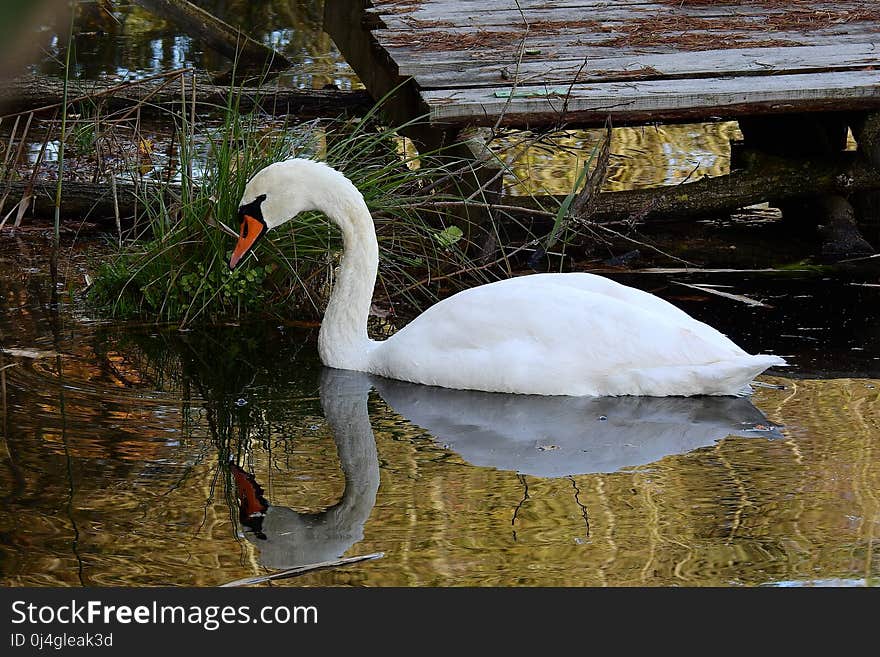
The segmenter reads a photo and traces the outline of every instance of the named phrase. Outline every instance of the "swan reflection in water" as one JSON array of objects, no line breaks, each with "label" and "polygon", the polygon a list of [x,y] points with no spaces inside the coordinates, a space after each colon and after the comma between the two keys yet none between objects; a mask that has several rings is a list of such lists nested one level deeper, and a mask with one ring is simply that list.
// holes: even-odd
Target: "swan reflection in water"
[{"label": "swan reflection in water", "polygon": [[[358,372],[325,368],[321,373],[320,398],[324,413],[333,434],[346,483],[340,502],[319,513],[302,513],[266,502],[256,482],[242,471],[234,469],[242,521],[253,530],[246,535],[259,548],[261,564],[270,569],[284,569],[336,559],[363,538],[364,526],[375,504],[380,479],[378,457],[367,405],[372,387],[394,412],[429,432],[442,447],[454,451],[471,464],[546,478],[595,473],[608,473],[657,461],[666,456],[685,453],[730,436],[777,438],[782,434],[746,397],[645,397],[589,398],[533,396],[446,389],[386,379]],[[247,481],[257,488],[248,489]]]},{"label": "swan reflection in water", "polygon": [[259,548],[261,565],[271,569],[282,570],[333,560],[340,557],[353,545],[363,539],[363,528],[375,504],[380,480],[378,457],[367,406],[371,382],[366,375],[354,372],[327,369],[322,372],[320,391],[321,404],[336,445],[339,461],[344,474],[344,489],[341,499],[331,507],[316,513],[299,512],[285,506],[274,506],[262,496],[263,492],[254,478],[236,466],[232,466],[242,523],[252,530],[245,535]]},{"label": "swan reflection in water", "polygon": [[388,379],[374,378],[374,387],[387,404],[398,414],[429,432],[443,447],[456,452],[471,464],[546,478],[597,473],[608,473],[657,461],[668,455],[681,454],[712,444],[730,435],[780,437],[779,427],[770,422],[746,397],[571,397],[499,394],[421,386]]}]

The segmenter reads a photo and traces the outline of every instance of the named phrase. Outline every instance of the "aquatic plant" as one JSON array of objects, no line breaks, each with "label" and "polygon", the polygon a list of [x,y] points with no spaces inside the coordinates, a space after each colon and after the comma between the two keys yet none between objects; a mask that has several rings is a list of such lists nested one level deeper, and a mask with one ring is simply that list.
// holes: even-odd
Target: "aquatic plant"
[{"label": "aquatic plant", "polygon": [[[392,299],[419,307],[442,292],[436,278],[448,286],[443,274],[455,271],[459,285],[491,279],[489,268],[476,267],[466,253],[475,234],[457,225],[465,201],[450,190],[460,175],[440,153],[417,156],[400,135],[400,128],[387,127],[380,119],[381,102],[367,116],[357,119],[273,124],[257,112],[239,112],[235,93],[230,93],[228,106],[220,109],[222,120],[213,122],[182,112],[175,116],[180,166],[174,177],[166,176],[143,186],[142,215],[112,256],[98,266],[87,296],[93,306],[116,318],[140,317],[186,325],[198,321],[237,320],[248,314],[277,315],[289,319],[319,316],[341,247],[339,236],[324,217],[314,213],[299,218],[285,231],[276,231],[254,257],[257,261],[230,273],[227,265],[237,234],[237,210],[245,184],[256,171],[270,163],[296,156],[323,159],[346,173],[363,193],[377,224],[384,264],[377,287],[387,300],[383,315],[393,311]],[[203,171],[195,171],[192,163],[206,142],[208,154]]]}]

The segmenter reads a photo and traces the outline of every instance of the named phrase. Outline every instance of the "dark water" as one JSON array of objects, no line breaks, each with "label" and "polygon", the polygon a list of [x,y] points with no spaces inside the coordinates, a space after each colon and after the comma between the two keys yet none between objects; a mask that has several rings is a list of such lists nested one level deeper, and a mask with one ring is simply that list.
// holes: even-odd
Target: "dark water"
[{"label": "dark water", "polygon": [[[0,583],[8,585],[212,585],[338,557],[384,552],[383,558],[280,582],[291,585],[550,585],[643,586],[876,585],[880,574],[880,406],[875,288],[852,285],[869,277],[799,273],[736,275],[630,274],[625,281],[671,299],[751,349],[775,350],[789,357],[793,367],[760,378],[782,388],[758,388],[751,400],[535,398],[438,390],[325,369],[317,362],[315,330],[265,324],[219,327],[183,333],[165,327],[97,323],[67,305],[53,310],[44,259],[46,241],[38,237],[0,241],[0,497]],[[723,285],[775,307],[751,307],[674,284],[672,280]],[[61,267],[72,285],[79,285],[95,245],[82,241]]]},{"label": "dark water", "polygon": [[[83,79],[113,78],[136,79],[185,67],[193,67],[205,74],[218,75],[232,70],[232,61],[206,47],[204,43],[131,2],[120,0],[112,2],[113,11],[108,13],[97,3],[80,3],[74,26],[74,76]],[[276,81],[282,85],[304,88],[321,88],[328,84],[346,90],[359,85],[351,69],[341,56],[329,36],[323,32],[323,0],[196,0],[196,4],[236,28],[282,53],[293,65]],[[59,17],[57,24],[44,25],[39,34],[43,55],[33,69],[40,72],[62,76],[64,72],[63,53],[69,27],[66,17]]]}]

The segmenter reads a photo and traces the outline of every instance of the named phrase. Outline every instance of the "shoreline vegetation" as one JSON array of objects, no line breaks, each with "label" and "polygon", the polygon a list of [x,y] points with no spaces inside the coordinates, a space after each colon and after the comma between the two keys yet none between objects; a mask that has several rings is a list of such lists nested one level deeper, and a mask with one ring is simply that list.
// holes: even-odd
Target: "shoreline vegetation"
[{"label": "shoreline vegetation", "polygon": [[[469,163],[444,156],[443,151],[420,155],[398,129],[385,125],[381,103],[359,105],[333,118],[278,116],[264,110],[275,103],[274,90],[263,97],[259,86],[226,86],[221,95],[226,105],[206,104],[200,112],[194,72],[186,70],[144,82],[106,87],[94,96],[79,97],[84,87],[71,85],[60,215],[69,225],[96,224],[116,252],[98,265],[84,295],[93,308],[116,319],[148,319],[188,326],[202,321],[239,320],[246,315],[289,317],[293,306],[298,320],[320,317],[340,246],[324,217],[309,216],[288,231],[279,231],[258,254],[257,262],[230,273],[225,266],[234,241],[237,204],[248,177],[270,162],[296,156],[317,157],[348,174],[365,196],[377,223],[384,264],[377,287],[377,315],[394,316],[395,305],[417,310],[459,289],[521,272],[563,267],[566,255],[613,243],[628,246],[627,252],[652,251],[669,265],[694,266],[647,242],[639,227],[685,217],[699,218],[759,201],[771,185],[779,197],[796,196],[806,177],[814,188],[876,189],[879,175],[850,152],[826,163],[796,163],[758,153],[743,153],[740,158],[753,162],[729,182],[708,178],[658,188],[611,191],[601,189],[607,174],[610,129],[581,166],[569,195],[491,196],[487,185],[465,192],[455,186],[476,174]],[[47,216],[55,209],[61,103],[47,103],[27,112],[2,115],[0,123],[12,122],[0,184],[3,189],[0,229],[20,229],[28,214]],[[522,133],[492,152],[502,175],[511,175],[513,157],[529,148],[552,145],[553,136]],[[41,145],[29,160],[23,157],[27,141]]]},{"label": "shoreline vegetation", "polygon": [[[467,214],[488,204],[480,189],[466,197],[456,186],[473,173],[472,164],[447,157],[441,152],[418,154],[400,133],[410,126],[388,127],[382,119],[382,101],[368,106],[357,92],[357,106],[333,118],[276,117],[278,91],[262,94],[262,86],[236,86],[234,82],[202,104],[194,71],[184,70],[129,84],[110,85],[90,95],[82,85],[65,80],[59,89],[71,100],[52,103],[52,95],[31,93],[30,109],[22,110],[21,83],[7,85],[5,95],[17,97],[12,113],[3,108],[0,122],[12,122],[0,184],[3,188],[0,229],[18,230],[29,213],[44,215],[50,211],[75,223],[97,220],[107,232],[114,253],[98,262],[83,296],[91,308],[116,319],[148,318],[185,327],[201,320],[240,319],[247,314],[288,317],[293,306],[298,317],[319,317],[339,253],[338,239],[323,217],[307,216],[291,231],[278,231],[250,265],[230,273],[226,265],[236,234],[237,205],[248,177],[267,164],[290,157],[311,157],[324,160],[350,177],[364,195],[376,222],[384,261],[377,287],[387,302],[377,315],[393,314],[395,303],[420,308],[455,290],[512,273],[512,255],[502,247],[497,222],[473,223]],[[558,229],[562,217],[549,210],[530,209],[506,216],[506,229],[533,235],[524,220],[538,212],[555,221],[554,242],[563,237]],[[169,134],[157,138],[156,124],[163,124]]]},{"label": "shoreline vegetation", "polygon": [[[520,187],[525,179],[516,164],[532,149],[558,150],[564,126],[550,132],[492,130],[481,138],[489,154],[491,178],[475,169],[478,163],[452,157],[453,149],[419,153],[407,137],[426,117],[398,126],[390,126],[382,111],[389,96],[374,103],[364,91],[286,89],[273,81],[272,50],[260,45],[234,61],[223,85],[210,82],[194,68],[182,68],[130,81],[96,83],[76,79],[68,56],[63,80],[34,75],[7,80],[0,91],[0,126],[8,135],[0,160],[0,232],[20,230],[29,216],[55,216],[55,249],[62,218],[71,226],[95,223],[106,233],[110,257],[102,257],[82,294],[92,308],[116,319],[149,318],[185,327],[199,322],[259,316],[310,318],[321,316],[340,251],[338,236],[323,217],[310,215],[275,233],[248,265],[230,273],[226,264],[237,233],[237,205],[248,177],[271,162],[292,157],[319,158],[348,175],[363,194],[376,222],[382,256],[374,310],[378,317],[394,316],[396,306],[419,309],[460,289],[524,271],[558,270],[569,266],[572,252],[604,252],[611,266],[625,266],[641,252],[649,252],[669,265],[699,267],[649,241],[640,230],[665,221],[723,216],[771,196],[777,202],[811,193],[847,194],[880,188],[880,172],[855,151],[817,162],[736,148],[736,172],[659,187],[610,192],[605,187],[612,161],[612,127],[594,131],[592,145],[574,160],[572,187],[564,194],[499,195],[502,178],[508,187]],[[183,0],[149,1],[154,11],[190,5]],[[876,130],[864,129],[863,134],[876,141]],[[227,51],[235,40],[225,33]],[[53,261],[53,278],[57,278],[57,254]],[[253,73],[262,55],[263,71]]]}]

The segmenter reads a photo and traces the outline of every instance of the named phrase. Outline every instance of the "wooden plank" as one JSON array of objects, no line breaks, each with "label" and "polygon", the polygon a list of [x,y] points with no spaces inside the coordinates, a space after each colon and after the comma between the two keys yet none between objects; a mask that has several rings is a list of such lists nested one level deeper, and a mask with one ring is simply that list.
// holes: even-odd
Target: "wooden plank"
[{"label": "wooden plank", "polygon": [[[386,16],[412,15],[422,17],[427,15],[444,13],[448,15],[463,13],[473,16],[501,11],[522,11],[526,12],[536,9],[578,8],[591,11],[622,10],[640,7],[649,7],[653,10],[688,10],[696,12],[728,11],[733,12],[751,7],[774,9],[759,1],[745,5],[734,1],[701,5],[653,0],[525,0],[451,0],[436,0],[389,2],[381,0],[372,0],[368,13]],[[791,2],[785,9],[791,11],[853,11],[869,9],[874,5],[873,0],[843,0],[835,3],[819,0],[813,2]]]},{"label": "wooden plank", "polygon": [[[732,29],[724,19],[707,19],[699,29],[688,29],[673,23],[664,28],[654,27],[649,36],[627,31],[624,23],[617,21],[604,22],[592,27],[555,27],[545,31],[533,29],[527,30],[520,25],[494,29],[485,29],[468,25],[418,29],[407,32],[391,30],[373,30],[372,35],[381,46],[388,48],[402,47],[423,52],[446,52],[460,48],[484,50],[498,48],[514,51],[525,37],[528,48],[557,49],[586,44],[625,46],[627,44],[607,43],[618,39],[627,38],[633,46],[641,41],[670,42],[674,47],[679,36],[705,36],[714,39],[716,44],[730,38],[764,41],[785,39],[800,40],[860,34],[864,36],[863,40],[880,44],[880,23],[868,23],[864,22],[840,24],[806,30],[785,30],[769,31],[753,17],[746,17]],[[683,43],[682,49],[692,49]]]},{"label": "wooden plank", "polygon": [[560,62],[530,61],[522,62],[517,70],[510,62],[435,68],[420,73],[414,78],[421,89],[462,88],[512,83],[514,75],[518,74],[517,85],[525,85],[624,80],[694,77],[716,77],[720,75],[765,75],[864,69],[871,66],[880,67],[880,47],[873,43],[839,43],[832,45],[796,47],[732,49],[701,51],[697,57],[692,52],[677,52],[662,54],[630,54],[612,57],[591,57]]},{"label": "wooden plank", "polygon": [[[555,22],[568,21],[624,21],[653,16],[669,7],[653,4],[635,5],[627,8],[609,7],[593,9],[575,6],[559,8],[537,7],[520,12],[514,5],[506,9],[493,11],[482,11],[478,9],[461,6],[446,10],[431,3],[422,7],[411,13],[383,15],[373,12],[366,12],[367,25],[381,29],[409,31],[415,29],[456,25],[460,26],[469,25],[475,27],[520,27],[532,22],[551,21]],[[715,17],[725,15],[714,12]]]},{"label": "wooden plank", "polygon": [[[673,42],[674,34],[668,34],[669,42],[645,47],[606,45],[610,35],[587,35],[580,38],[580,43],[565,43],[560,39],[553,40],[526,38],[523,62],[547,61],[552,63],[576,60],[582,61],[587,57],[609,57],[625,53],[640,54],[654,53],[659,54],[680,51],[694,53],[718,48],[720,44],[726,49],[765,47],[789,47],[854,43],[878,43],[874,35],[857,32],[847,32],[844,27],[833,31],[818,30],[810,34],[782,32],[769,35],[754,32],[728,33],[728,37],[739,39],[735,44],[724,43],[710,33],[706,33],[707,47],[701,49],[685,50],[675,47]],[[430,54],[412,43],[404,44],[399,41],[382,43],[382,47],[397,64],[401,76],[417,76],[422,73],[454,69],[463,65],[515,65],[519,56],[521,40],[512,39],[504,44],[494,44],[487,48],[467,47],[465,39],[449,38],[448,49],[439,50],[435,48]]]},{"label": "wooden plank", "polygon": [[456,25],[489,28],[523,26],[527,23],[539,30],[541,23],[582,22],[587,21],[604,22],[613,21],[628,22],[646,19],[692,20],[699,21],[711,19],[730,21],[751,18],[772,24],[784,17],[801,20],[806,30],[812,24],[846,20],[850,24],[876,19],[877,12],[859,3],[850,8],[834,3],[817,2],[805,7],[796,5],[785,7],[758,5],[677,5],[650,3],[621,6],[615,4],[585,7],[580,0],[567,6],[551,6],[547,3],[519,10],[513,2],[507,3],[505,8],[498,7],[494,10],[460,3],[445,4],[433,1],[419,6],[411,12],[383,14],[376,10],[367,10],[364,17],[371,28],[407,31],[415,29]]},{"label": "wooden plank", "polygon": [[630,20],[649,17],[696,18],[725,17],[729,19],[741,16],[799,16],[814,22],[831,19],[857,21],[861,15],[865,19],[875,19],[876,11],[870,2],[816,2],[779,7],[760,4],[718,4],[696,5],[656,2],[618,3],[590,3],[583,0],[561,0],[518,4],[511,0],[499,2],[440,2],[433,0],[420,4],[408,5],[408,12],[386,11],[381,8],[371,9],[364,13],[369,25],[385,24],[388,29],[405,29],[409,26],[422,26],[434,22],[459,25],[521,25],[525,21],[534,22],[544,20]]},{"label": "wooden plank", "polygon": [[[573,6],[591,8],[616,7],[625,7],[637,5],[652,5],[660,7],[713,7],[768,6],[761,0],[730,0],[726,2],[694,3],[687,0],[513,0],[369,0],[365,9],[393,13],[407,7],[419,8],[429,6],[435,6],[450,9],[465,7],[475,10],[493,11],[519,7],[523,9],[538,8],[569,7]],[[847,9],[873,7],[873,0],[841,0],[835,3],[828,0],[792,0],[786,5],[792,9],[797,8],[807,9],[831,5]]]},{"label": "wooden plank", "polygon": [[[575,6],[587,8],[601,8],[610,6],[660,5],[657,0],[522,0],[457,0],[425,0],[420,2],[411,0],[371,0],[369,10],[383,14],[394,14],[409,13],[420,10],[428,6],[436,6],[441,7],[448,11],[454,11],[463,8],[473,11],[483,10],[491,11],[515,9],[518,5],[524,9],[547,7],[568,7]],[[858,0],[851,0],[842,4],[850,4]]]},{"label": "wooden plank", "polygon": [[[880,107],[880,77],[875,70],[792,75],[623,82],[573,85],[566,97],[554,92],[559,90],[547,87],[542,95],[504,97],[511,92],[511,87],[425,91],[421,95],[430,108],[430,121],[435,124],[494,125],[498,120],[503,125],[599,125],[610,115],[615,124],[698,120],[713,117],[733,117],[745,114],[859,110]],[[537,85],[514,93],[542,93]]]}]

